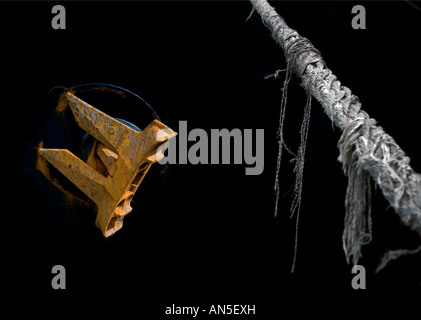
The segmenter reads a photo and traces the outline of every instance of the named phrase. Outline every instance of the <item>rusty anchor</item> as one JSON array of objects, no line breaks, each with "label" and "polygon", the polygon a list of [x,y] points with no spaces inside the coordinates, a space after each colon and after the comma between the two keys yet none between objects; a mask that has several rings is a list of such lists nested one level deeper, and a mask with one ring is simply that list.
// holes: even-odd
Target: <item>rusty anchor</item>
[{"label": "rusty anchor", "polygon": [[122,227],[124,216],[131,212],[131,200],[152,164],[164,157],[163,153],[168,147],[168,140],[178,134],[157,120],[153,120],[144,130],[139,131],[113,118],[82,100],[70,92],[66,92],[63,99],[70,107],[78,126],[96,139],[86,162],[82,160],[66,149],[54,149],[39,147],[38,154],[60,172],[97,205],[96,226],[101,230],[104,237],[109,237]]}]

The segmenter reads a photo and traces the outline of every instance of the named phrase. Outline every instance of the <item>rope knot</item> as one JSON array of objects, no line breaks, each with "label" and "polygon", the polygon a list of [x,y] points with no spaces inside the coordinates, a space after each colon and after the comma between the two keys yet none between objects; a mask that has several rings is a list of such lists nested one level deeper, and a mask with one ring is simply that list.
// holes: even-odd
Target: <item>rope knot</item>
[{"label": "rope knot", "polygon": [[316,63],[322,60],[321,54],[312,44],[308,39],[300,36],[298,36],[291,40],[285,47],[285,55],[287,60],[290,64],[297,75],[301,77],[304,73],[308,65],[311,64]]}]

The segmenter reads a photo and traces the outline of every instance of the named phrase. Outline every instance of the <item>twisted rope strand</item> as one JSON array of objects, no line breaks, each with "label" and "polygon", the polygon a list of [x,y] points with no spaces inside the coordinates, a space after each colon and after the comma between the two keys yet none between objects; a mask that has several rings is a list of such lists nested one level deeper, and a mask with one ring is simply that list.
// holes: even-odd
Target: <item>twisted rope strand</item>
[{"label": "twisted rope strand", "polygon": [[357,96],[353,95],[350,89],[341,84],[331,70],[327,68],[320,54],[312,45],[309,40],[302,37],[294,30],[289,27],[281,16],[270,6],[266,0],[250,0],[257,13],[261,16],[263,22],[270,30],[275,41],[280,45],[291,68],[302,81],[302,85],[322,106],[325,112],[336,126],[343,132],[338,144],[340,152],[339,160],[343,165],[343,170],[349,179],[346,198],[345,228],[343,238],[345,254],[348,261],[351,257],[355,265],[360,257],[360,246],[371,240],[371,228],[370,207],[367,208],[366,200],[369,195],[369,176],[373,179],[381,189],[383,194],[405,225],[416,231],[421,237],[421,175],[415,173],[409,164],[410,160],[390,135],[384,132],[383,128],[376,125],[376,121],[361,109],[361,104]]},{"label": "twisted rope strand", "polygon": [[282,155],[283,145],[290,152],[288,148],[285,144],[283,136],[283,127],[285,116],[286,111],[287,95],[288,84],[289,84],[291,78],[291,74],[290,65],[288,64],[286,69],[286,73],[282,90],[281,106],[280,115],[279,125],[277,134],[278,142],[278,152],[276,172],[274,189],[276,195],[274,215],[275,217],[277,216],[279,199],[280,198],[279,177],[280,168]]}]

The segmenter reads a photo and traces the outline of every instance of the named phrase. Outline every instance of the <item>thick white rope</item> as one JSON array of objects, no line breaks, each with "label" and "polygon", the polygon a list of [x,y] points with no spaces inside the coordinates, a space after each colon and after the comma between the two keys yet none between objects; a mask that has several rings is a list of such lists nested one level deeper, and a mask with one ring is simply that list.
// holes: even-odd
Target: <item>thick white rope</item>
[{"label": "thick white rope", "polygon": [[362,110],[358,97],[352,94],[350,89],[342,85],[327,67],[320,54],[306,38],[300,36],[295,30],[291,29],[269,4],[266,0],[250,0],[255,10],[261,17],[263,22],[270,30],[274,39],[283,49],[288,64],[302,81],[302,85],[312,97],[319,101],[325,112],[336,126],[343,132],[338,144],[340,152],[339,160],[343,165],[343,170],[349,179],[345,203],[346,212],[345,217],[345,228],[343,236],[343,244],[347,262],[351,259],[356,265],[361,255],[361,246],[369,242],[371,238],[371,228],[370,207],[367,203],[370,197],[370,175],[377,184],[386,198],[404,223],[421,236],[421,176],[413,171],[409,164],[410,160],[396,143],[392,137],[385,133],[382,127],[376,125],[376,121],[370,118],[368,114]]}]

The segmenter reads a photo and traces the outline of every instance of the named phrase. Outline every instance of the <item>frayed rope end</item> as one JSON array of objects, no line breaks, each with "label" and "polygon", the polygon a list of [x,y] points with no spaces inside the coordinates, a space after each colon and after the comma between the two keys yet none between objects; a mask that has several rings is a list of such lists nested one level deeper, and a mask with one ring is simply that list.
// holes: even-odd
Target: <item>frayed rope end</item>
[{"label": "frayed rope end", "polygon": [[380,263],[377,268],[376,267],[375,273],[377,273],[383,269],[393,260],[395,260],[403,256],[409,255],[413,255],[418,253],[421,252],[421,244],[419,247],[413,250],[401,249],[392,251],[388,251],[382,258]]}]

